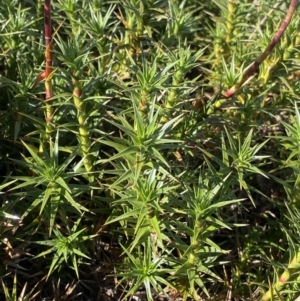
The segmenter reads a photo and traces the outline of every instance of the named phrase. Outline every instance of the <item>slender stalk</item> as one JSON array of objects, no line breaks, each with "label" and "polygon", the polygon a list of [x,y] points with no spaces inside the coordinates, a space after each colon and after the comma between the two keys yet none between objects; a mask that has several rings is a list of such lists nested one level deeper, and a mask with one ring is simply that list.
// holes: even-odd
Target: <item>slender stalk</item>
[{"label": "slender stalk", "polygon": [[51,21],[51,0],[45,0],[44,5],[44,20],[45,42],[46,47],[45,54],[46,63],[44,77],[45,75],[45,93],[46,91],[45,100],[45,108],[46,130],[46,136],[50,135],[52,127],[51,124],[53,116],[53,108],[51,99],[53,95],[52,82],[52,66],[53,62],[52,49],[52,44]]},{"label": "slender stalk", "polygon": [[254,73],[258,68],[263,61],[268,57],[276,45],[279,41],[290,22],[295,12],[298,5],[298,0],[291,0],[291,2],[285,18],[282,22],[278,30],[269,44],[266,48],[264,52],[256,59],[243,75],[240,81],[235,85],[226,91],[223,95],[225,98],[229,98],[233,96],[241,87]]},{"label": "slender stalk", "polygon": [[37,0],[37,14],[38,18],[42,17],[43,13],[43,0]]}]

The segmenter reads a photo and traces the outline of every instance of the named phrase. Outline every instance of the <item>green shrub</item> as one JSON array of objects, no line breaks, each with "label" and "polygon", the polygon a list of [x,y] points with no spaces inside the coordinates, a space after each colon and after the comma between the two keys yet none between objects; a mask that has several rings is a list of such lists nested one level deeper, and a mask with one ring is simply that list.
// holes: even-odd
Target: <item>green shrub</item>
[{"label": "green shrub", "polygon": [[300,131],[298,66],[299,62],[299,16],[295,14],[281,38],[271,41],[288,11],[291,17],[299,1],[250,1],[221,0],[204,3],[194,0],[135,0],[109,1],[101,0],[81,1],[69,0],[45,1],[46,12],[44,20],[44,1],[3,0],[0,10],[0,167],[1,183],[0,187],[1,295],[3,300],[41,300],[46,297],[55,300],[102,300],[110,289],[117,298],[126,299],[143,289],[147,300],[152,300],[157,295],[197,300],[257,300],[293,299],[298,291],[299,251],[299,193]]}]

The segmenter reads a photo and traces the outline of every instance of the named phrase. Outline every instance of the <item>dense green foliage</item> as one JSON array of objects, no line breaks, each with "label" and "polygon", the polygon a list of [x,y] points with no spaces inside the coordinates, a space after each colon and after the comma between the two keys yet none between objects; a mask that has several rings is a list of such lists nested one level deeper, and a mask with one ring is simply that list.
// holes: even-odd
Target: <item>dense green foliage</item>
[{"label": "dense green foliage", "polygon": [[1,300],[70,300],[114,300],[104,296],[109,290],[118,298],[126,299],[142,288],[150,301],[157,294],[195,300],[293,300],[300,289],[297,281],[300,259],[300,195],[299,191],[300,147],[299,81],[300,17],[296,14],[273,52],[261,65],[258,72],[230,99],[222,99],[222,93],[237,82],[243,72],[266,47],[286,14],[290,1],[266,0],[217,0],[209,1],[187,0],[53,0],[51,14],[53,33],[53,70],[50,78],[53,95],[45,102],[45,92],[48,87],[39,75],[45,68],[43,1],[2,0],[0,7],[0,243]]}]

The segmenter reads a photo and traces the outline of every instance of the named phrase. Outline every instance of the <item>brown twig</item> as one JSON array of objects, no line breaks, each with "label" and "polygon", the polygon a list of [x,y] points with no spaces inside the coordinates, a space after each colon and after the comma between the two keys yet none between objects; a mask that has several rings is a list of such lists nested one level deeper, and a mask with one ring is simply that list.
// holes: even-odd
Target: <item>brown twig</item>
[{"label": "brown twig", "polygon": [[278,30],[269,44],[266,48],[264,52],[256,59],[243,75],[240,81],[232,87],[226,91],[223,95],[225,98],[229,98],[233,96],[241,87],[254,73],[258,68],[263,61],[268,57],[276,45],[279,41],[290,22],[295,12],[298,5],[298,0],[291,0],[291,2],[285,18],[282,22]]}]

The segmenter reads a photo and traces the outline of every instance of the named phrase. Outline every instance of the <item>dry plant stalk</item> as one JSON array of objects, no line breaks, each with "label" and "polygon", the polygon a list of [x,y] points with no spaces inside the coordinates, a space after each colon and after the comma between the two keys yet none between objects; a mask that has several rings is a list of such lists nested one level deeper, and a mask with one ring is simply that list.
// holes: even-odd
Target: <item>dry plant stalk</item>
[{"label": "dry plant stalk", "polygon": [[290,22],[297,8],[298,4],[298,0],[291,0],[291,2],[285,18],[282,22],[278,30],[269,44],[266,48],[264,52],[256,59],[243,75],[240,81],[232,87],[222,94],[225,98],[229,98],[233,96],[242,86],[254,73],[258,68],[263,61],[269,56],[276,45],[279,41]]}]

